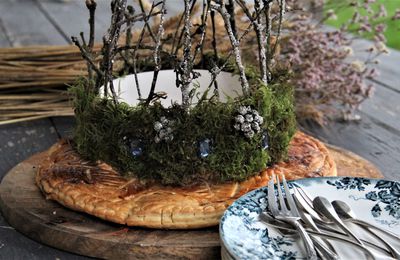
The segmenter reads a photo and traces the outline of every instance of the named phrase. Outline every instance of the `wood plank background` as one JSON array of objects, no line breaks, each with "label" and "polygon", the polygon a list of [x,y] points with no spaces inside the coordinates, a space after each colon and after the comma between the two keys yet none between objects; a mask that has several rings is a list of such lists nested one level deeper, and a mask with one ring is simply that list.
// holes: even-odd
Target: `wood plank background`
[{"label": "wood plank background", "polygon": [[[400,102],[400,52],[392,50],[390,54],[381,58],[380,75],[375,83],[376,88],[375,95],[363,105],[363,110],[359,113],[363,121],[352,123],[335,123],[323,128],[310,124],[302,125],[302,130],[308,132],[326,142],[345,148],[358,154],[374,163],[382,171],[386,178],[400,180],[399,170],[400,164]],[[88,32],[87,13],[83,0],[0,0],[0,47],[36,45],[47,45],[70,44],[70,35],[79,35],[81,30]],[[46,149],[62,136],[66,136],[70,133],[74,118],[52,118],[4,126],[0,126],[0,178],[19,162],[38,152]],[[89,259],[44,246],[21,235],[8,225],[0,214],[0,259]],[[98,8],[96,20],[97,40],[101,37],[109,24],[109,0],[98,0]],[[180,0],[168,0],[169,16],[180,10]],[[370,42],[365,41],[358,43],[366,47]]]}]

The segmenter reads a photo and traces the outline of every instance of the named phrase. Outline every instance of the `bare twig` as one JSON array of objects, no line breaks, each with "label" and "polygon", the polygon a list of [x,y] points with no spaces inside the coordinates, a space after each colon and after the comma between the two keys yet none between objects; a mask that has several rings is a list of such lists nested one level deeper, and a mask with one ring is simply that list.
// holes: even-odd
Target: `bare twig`
[{"label": "bare twig", "polygon": [[[132,6],[128,6],[127,11],[128,9],[128,13],[126,15],[127,25],[126,46],[123,46],[127,49],[125,53],[126,57],[124,58],[127,65],[128,66],[130,66],[131,62],[129,58],[130,54],[130,50],[135,46],[131,46],[132,38],[132,27],[134,23],[129,19],[134,15],[135,10]],[[138,98],[141,99],[141,92],[137,77],[137,74],[134,68],[135,82],[136,82],[135,86],[138,94]],[[136,52],[137,48],[134,48],[134,52]],[[133,63],[135,63],[135,58],[133,58]],[[135,54],[131,56],[135,57]]]},{"label": "bare twig", "polygon": [[253,25],[257,40],[258,48],[258,52],[260,72],[262,81],[267,85],[267,73],[268,75],[267,66],[267,60],[265,47],[266,43],[266,39],[264,33],[264,26],[260,15],[254,15],[258,13],[261,13],[262,9],[261,7],[260,0],[255,0],[254,3],[255,14],[253,15],[248,8],[244,0],[236,0],[250,21]]},{"label": "bare twig", "polygon": [[95,13],[97,5],[98,4],[94,1],[96,0],[86,0],[86,5],[89,11],[89,24],[90,28],[89,37],[89,41],[88,46],[90,51],[92,51],[94,45],[95,35]]},{"label": "bare twig", "polygon": [[233,32],[232,29],[230,21],[230,16],[226,9],[224,4],[222,0],[222,4],[220,5],[214,4],[213,3],[212,8],[218,11],[221,15],[224,21],[225,28],[227,32],[233,48],[233,52],[235,56],[236,65],[237,65],[239,72],[240,79],[243,93],[246,97],[249,93],[249,86],[245,72],[245,70],[244,66],[242,62],[240,50],[239,46],[240,44],[239,40],[235,37]]},{"label": "bare twig", "polygon": [[155,46],[146,45],[142,44],[138,45],[140,46],[127,46],[127,45],[118,47],[117,46],[116,51],[119,52],[131,50],[135,51],[136,50],[155,50]]},{"label": "bare twig", "polygon": [[152,83],[151,87],[146,103],[148,105],[152,99],[154,95],[154,92],[157,80],[158,74],[161,68],[161,59],[160,54],[161,44],[161,40],[164,34],[164,28],[165,8],[165,4],[166,0],[162,0],[161,12],[160,21],[157,34],[156,41],[155,49],[153,54],[155,66],[154,71]]},{"label": "bare twig", "polygon": [[[215,16],[215,11],[211,9],[210,12],[212,27],[212,47],[214,51],[214,57],[215,65],[216,67],[219,59],[217,47],[216,36]],[[216,77],[217,77],[219,72],[217,73],[215,72],[219,69],[216,68],[211,71],[211,72],[213,76],[212,83],[213,81],[215,91],[213,92],[216,93],[218,95],[219,95],[218,86],[218,82],[217,84]],[[212,84],[213,83],[209,84],[212,85]]]},{"label": "bare twig", "polygon": [[79,38],[72,36],[74,37],[71,37],[72,42],[78,47],[80,51],[82,56],[89,64],[91,68],[92,69],[96,72],[98,77],[102,77],[103,76],[103,72],[95,65],[92,55],[81,45],[78,39]]},{"label": "bare twig", "polygon": [[216,34],[215,17],[215,11],[213,10],[210,11],[212,26],[212,45],[214,52],[214,57],[215,61],[218,61],[219,58],[218,53],[217,47]]},{"label": "bare twig", "polygon": [[[147,15],[144,13],[139,14],[135,15],[132,16],[126,19],[120,21],[117,25],[119,26],[125,24],[129,22],[134,23],[140,21],[146,21],[146,18],[149,18],[161,14],[161,11],[156,12],[152,13],[152,15]],[[160,2],[155,5],[156,7],[157,5],[162,2]]]},{"label": "bare twig", "polygon": [[[133,70],[135,81],[136,86],[139,100],[143,99],[142,98],[139,82],[137,74],[137,59],[138,51],[144,39],[144,35],[146,30],[147,27],[148,29],[148,22],[149,20],[153,15],[154,8],[158,5],[153,1],[152,5],[149,11],[149,14],[145,17],[144,21],[144,25],[142,29],[138,41],[137,39],[136,47],[133,52],[132,57],[133,55]],[[145,8],[141,9],[144,10],[144,9]]]},{"label": "bare twig", "polygon": [[282,28],[282,24],[286,9],[286,1],[284,0],[278,0],[279,2],[279,19],[278,24],[277,33],[274,46],[273,47],[271,55],[271,60],[275,54],[277,46],[278,46],[281,33]]},{"label": "bare twig", "polygon": [[204,43],[203,45],[205,38],[207,29],[207,25],[208,15],[210,7],[210,0],[203,0],[203,12],[201,17],[202,21],[200,28],[201,34],[200,39],[195,49],[195,52],[193,56],[193,62],[195,61],[197,54],[203,49]]},{"label": "bare twig", "polygon": [[[182,46],[181,43],[184,36],[185,28],[186,27],[183,27],[180,34],[179,39],[177,43],[176,49],[175,50],[174,55],[177,55],[179,50]],[[190,9],[190,16],[192,13],[194,8],[197,1],[198,0],[191,0],[192,2]],[[185,16],[186,14],[186,10],[183,15],[183,18],[187,17]],[[186,3],[185,4],[186,6]],[[177,29],[178,31],[178,28]]]},{"label": "bare twig", "polygon": [[[263,82],[267,85],[268,83],[268,67],[267,65],[268,63],[265,50],[266,40],[265,36],[263,32],[264,30],[264,26],[262,22],[261,16],[258,16],[256,20],[255,18],[256,23],[254,25],[257,38],[258,47],[259,51],[259,58],[260,68],[261,78]],[[261,12],[261,7],[260,0],[255,0],[255,12],[257,13]]]},{"label": "bare twig", "polygon": [[113,74],[112,76],[114,59],[116,54],[116,48],[120,34],[121,28],[123,24],[120,22],[124,20],[127,0],[113,0],[111,3],[112,13],[111,24],[106,34],[103,38],[103,46],[102,51],[103,57],[102,61],[100,65],[102,71],[104,71],[102,79],[97,81],[96,87],[99,88],[102,82],[104,85],[104,97],[108,96],[108,86],[111,92],[113,100],[115,104],[119,101],[117,99],[117,95],[115,92],[113,84]]},{"label": "bare twig", "polygon": [[[175,45],[177,41],[178,32],[180,31],[179,29],[181,26],[182,22],[184,18],[184,13],[181,14],[181,15],[175,31],[173,38],[171,50],[171,55],[173,54],[175,49]],[[179,43],[178,44],[179,46]]]},{"label": "bare twig", "polygon": [[[93,50],[95,34],[95,13],[97,5],[97,3],[93,0],[85,0],[86,6],[89,11],[89,42],[87,46],[87,50],[91,57],[92,55],[93,57]],[[88,72],[88,83],[91,88],[93,88],[93,66],[89,62],[87,66]],[[86,44],[84,40],[83,33],[82,36],[82,40],[85,46],[86,46]]]},{"label": "bare twig", "polygon": [[263,0],[265,17],[266,23],[265,33],[266,43],[266,48],[267,66],[267,70],[270,70],[270,64],[272,59],[271,42],[272,21],[271,12],[271,7],[273,0]]},{"label": "bare twig", "polygon": [[233,34],[236,38],[238,37],[237,32],[235,17],[235,7],[234,0],[228,0],[228,4],[225,4],[225,9],[226,7],[227,12],[230,16],[229,19]]},{"label": "bare twig", "polygon": [[[132,6],[128,6],[127,9],[128,12],[125,14],[127,22],[126,23],[127,28],[126,37],[126,43],[125,41],[126,46],[130,47],[132,42],[132,28],[134,24],[130,19],[134,14],[135,11],[133,7]],[[128,56],[129,54],[128,50],[127,49],[125,55]]]},{"label": "bare twig", "polygon": [[[152,38],[154,42],[156,42],[156,38],[149,24],[148,23],[148,19],[145,19],[145,26],[147,29],[151,38]],[[146,11],[144,7],[143,0],[139,0],[139,3],[142,13],[144,13],[145,15]],[[156,5],[155,6],[154,1],[150,12],[150,13],[152,12]]]},{"label": "bare twig", "polygon": [[182,100],[182,105],[184,109],[188,109],[190,105],[190,94],[189,87],[192,79],[191,76],[193,66],[191,54],[191,39],[190,30],[192,25],[190,19],[191,15],[190,0],[184,0],[185,6],[184,29],[184,43],[183,41],[184,49],[184,53],[183,60],[180,66],[182,70],[180,84],[181,84]]},{"label": "bare twig", "polygon": [[85,37],[83,32],[80,32],[80,36],[82,41],[82,45],[86,47],[87,45]]},{"label": "bare twig", "polygon": [[[221,73],[223,71],[228,64],[231,57],[235,52],[235,51],[233,48],[226,56],[224,63],[220,67],[216,67],[211,71],[212,75],[212,80],[209,86],[209,88],[213,85],[211,84],[216,84],[216,79],[220,72]],[[238,41],[239,44],[244,40],[251,30],[252,26],[251,22],[249,25],[242,34],[239,38]],[[255,14],[254,18],[257,19],[257,17],[261,15],[261,11],[263,10],[260,10],[260,12]]]}]

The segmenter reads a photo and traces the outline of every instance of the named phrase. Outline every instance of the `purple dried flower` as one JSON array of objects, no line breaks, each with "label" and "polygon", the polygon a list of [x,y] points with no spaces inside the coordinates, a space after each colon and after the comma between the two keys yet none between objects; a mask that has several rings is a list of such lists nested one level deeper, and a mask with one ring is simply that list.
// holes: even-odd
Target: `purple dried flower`
[{"label": "purple dried flower", "polygon": [[371,32],[372,30],[372,28],[370,24],[368,23],[363,23],[361,24],[360,25],[360,26],[358,30],[359,33],[367,32]]},{"label": "purple dried flower", "polygon": [[388,13],[387,15],[387,11],[384,5],[382,4],[380,4],[378,13],[374,16],[374,19],[382,18],[387,17]]},{"label": "purple dried flower", "polygon": [[383,33],[386,29],[387,28],[386,24],[381,23],[381,24],[376,25],[375,27],[375,31],[379,33]]},{"label": "purple dried flower", "polygon": [[[350,5],[354,12],[351,19],[338,30],[327,32],[322,28],[314,23],[312,15],[291,15],[289,38],[282,47],[282,58],[289,60],[294,77],[292,81],[295,86],[297,109],[303,117],[309,113],[313,118],[317,113],[327,116],[342,111],[346,111],[346,115],[359,107],[362,102],[372,94],[374,86],[367,84],[366,80],[377,76],[376,70],[370,67],[376,63],[379,55],[387,52],[384,34],[386,27],[382,22],[377,24],[374,18],[388,16],[384,6],[380,6],[379,10],[372,10],[371,5],[375,0],[366,0],[362,1],[352,1]],[[372,34],[376,44],[367,50],[370,54],[366,60],[354,60],[351,54],[360,50],[351,48],[355,39],[348,31],[367,35]],[[296,0],[290,0],[288,4],[296,5]],[[332,16],[335,11],[329,11],[327,17]],[[400,19],[400,10],[398,10],[397,19]],[[337,107],[343,108],[338,112]],[[369,14],[364,16],[366,10]]]},{"label": "purple dried flower", "polygon": [[394,15],[393,15],[391,19],[394,20],[399,20],[400,18],[400,9],[396,9],[396,11]]}]

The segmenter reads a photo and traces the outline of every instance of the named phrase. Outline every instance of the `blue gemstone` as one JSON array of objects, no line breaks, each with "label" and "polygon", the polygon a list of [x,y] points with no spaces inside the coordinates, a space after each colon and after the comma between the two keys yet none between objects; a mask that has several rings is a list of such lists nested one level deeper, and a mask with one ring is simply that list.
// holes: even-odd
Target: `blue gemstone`
[{"label": "blue gemstone", "polygon": [[268,133],[266,132],[264,132],[262,136],[262,148],[265,150],[269,148],[269,140]]},{"label": "blue gemstone", "polygon": [[140,156],[143,152],[142,142],[139,140],[134,140],[130,142],[130,153],[135,157],[136,157]]},{"label": "blue gemstone", "polygon": [[211,140],[209,139],[205,139],[199,143],[199,156],[202,158],[206,158],[209,154],[211,150]]},{"label": "blue gemstone", "polygon": [[143,151],[141,147],[136,147],[131,149],[131,154],[135,157],[136,157],[141,155]]}]

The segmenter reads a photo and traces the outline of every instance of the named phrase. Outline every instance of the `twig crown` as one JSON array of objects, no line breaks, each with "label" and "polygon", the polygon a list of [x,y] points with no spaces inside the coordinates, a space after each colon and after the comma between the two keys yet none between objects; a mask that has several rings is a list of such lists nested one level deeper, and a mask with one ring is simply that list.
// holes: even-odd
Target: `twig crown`
[{"label": "twig crown", "polygon": [[[207,32],[211,30],[211,42],[214,52],[212,64],[214,64],[210,70],[212,77],[210,86],[214,85],[215,93],[218,87],[215,80],[220,72],[224,70],[229,59],[233,56],[240,79],[243,95],[248,96],[252,94],[246,74],[246,68],[242,55],[242,40],[254,29],[258,48],[259,73],[261,82],[266,86],[271,79],[272,64],[282,29],[282,24],[286,6],[285,0],[255,0],[252,5],[242,0],[203,0],[200,20],[193,14],[197,8],[195,0],[184,0],[184,11],[179,21],[174,35],[165,35],[164,23],[167,11],[166,0],[153,1],[149,10],[146,10],[146,5],[143,0],[139,0],[140,12],[136,11],[133,6],[127,5],[127,0],[111,0],[112,17],[110,26],[103,38],[103,46],[99,54],[93,51],[95,26],[94,20],[97,3],[93,0],[87,0],[86,5],[90,14],[89,22],[90,28],[89,42],[87,44],[82,32],[80,41],[77,37],[72,37],[73,43],[80,49],[82,56],[87,62],[89,79],[91,89],[96,93],[103,87],[105,97],[111,96],[115,104],[119,101],[113,85],[114,60],[118,57],[122,57],[135,76],[136,87],[139,98],[147,106],[158,96],[155,89],[159,72],[162,68],[163,59],[170,60],[176,73],[176,83],[182,94],[182,106],[186,111],[191,105],[191,82],[200,75],[193,70],[199,54],[201,54],[200,61],[204,59],[204,46],[207,41]],[[139,52],[152,50],[154,68],[153,79],[147,99],[142,98],[142,91],[137,77]],[[217,18],[222,21],[226,30],[226,35],[231,45],[231,49],[226,55],[225,62],[218,66],[220,57],[217,48],[215,25]],[[248,20],[247,28],[239,28],[237,15],[243,13]],[[273,20],[277,20],[275,42],[271,44]],[[136,22],[143,22],[143,27],[140,33],[135,33],[134,27]],[[164,47],[166,42],[173,37],[171,50]],[[121,34],[126,32],[125,45],[121,45]],[[272,16],[272,9],[275,2],[277,10]],[[147,36],[151,41],[144,41]],[[207,26],[211,22],[211,29]]]}]

